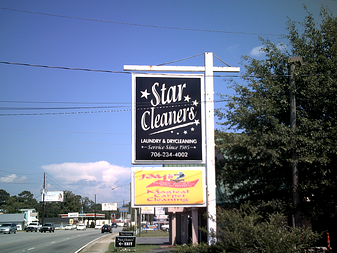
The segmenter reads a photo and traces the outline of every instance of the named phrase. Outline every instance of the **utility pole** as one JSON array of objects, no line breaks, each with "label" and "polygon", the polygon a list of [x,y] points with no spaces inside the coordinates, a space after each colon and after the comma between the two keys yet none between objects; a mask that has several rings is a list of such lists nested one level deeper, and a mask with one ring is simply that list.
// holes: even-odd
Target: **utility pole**
[{"label": "utility pole", "polygon": [[44,174],[43,186],[42,195],[42,225],[44,224],[45,208],[45,171]]},{"label": "utility pole", "polygon": [[95,213],[95,227],[96,225],[96,193],[95,196],[95,209],[94,207]]},{"label": "utility pole", "polygon": [[300,62],[302,66],[303,62],[301,56],[297,56],[288,59],[288,63],[290,63],[290,74],[289,78],[290,94],[290,127],[292,131],[292,169],[293,191],[293,206],[295,210],[295,214],[292,215],[292,224],[293,228],[298,227],[299,225],[299,213],[297,207],[299,202],[298,183],[298,165],[296,153],[296,94],[296,86],[294,77],[295,65],[296,62]]}]

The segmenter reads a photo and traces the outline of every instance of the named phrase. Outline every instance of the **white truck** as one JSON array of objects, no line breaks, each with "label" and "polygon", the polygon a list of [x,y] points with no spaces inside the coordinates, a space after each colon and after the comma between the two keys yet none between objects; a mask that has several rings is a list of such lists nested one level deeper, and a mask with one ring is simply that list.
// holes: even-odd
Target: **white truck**
[{"label": "white truck", "polygon": [[165,224],[161,226],[161,229],[166,232],[169,232],[169,224]]},{"label": "white truck", "polygon": [[31,222],[31,224],[30,222],[26,228],[26,232],[30,231],[31,232],[35,231],[36,232],[39,230],[40,226],[38,222]]}]

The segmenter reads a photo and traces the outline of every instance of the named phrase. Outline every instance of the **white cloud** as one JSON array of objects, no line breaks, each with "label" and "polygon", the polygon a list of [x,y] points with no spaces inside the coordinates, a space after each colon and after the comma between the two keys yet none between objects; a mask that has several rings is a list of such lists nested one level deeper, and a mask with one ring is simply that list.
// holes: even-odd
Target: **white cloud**
[{"label": "white cloud", "polygon": [[256,46],[258,47],[254,47],[250,52],[250,54],[251,56],[259,58],[264,56],[265,53],[260,49],[264,48],[261,46]]},{"label": "white cloud", "polygon": [[5,183],[10,183],[14,182],[14,180],[18,177],[14,174],[12,174],[4,177],[0,177],[0,182]]},{"label": "white cloud", "polygon": [[235,52],[236,50],[239,46],[239,44],[235,44],[237,45],[232,45],[226,48],[225,51],[226,51],[229,52],[227,51],[231,52]]},{"label": "white cloud", "polygon": [[[263,58],[261,57],[265,56],[265,52],[262,51],[263,47],[264,46],[256,46],[258,47],[254,47],[250,52],[250,55],[257,58]],[[287,50],[287,46],[281,43],[277,44],[276,48],[281,51],[285,51]]]},{"label": "white cloud", "polygon": [[24,176],[20,178],[18,178],[16,174],[12,174],[4,177],[0,177],[0,182],[3,183],[13,183],[26,180],[28,178]]},{"label": "white cloud", "polygon": [[100,162],[84,163],[68,163],[44,165],[41,167],[57,181],[48,182],[48,175],[47,177],[47,185],[50,189],[48,190],[69,190],[84,197],[88,197],[93,200],[93,196],[96,194],[99,198],[98,203],[107,202],[112,201],[112,197],[116,201],[125,199],[129,200],[129,190],[125,190],[123,194],[116,195],[116,192],[111,190],[111,187],[119,185],[124,185],[129,183],[131,179],[131,168],[114,165],[106,161],[98,161]]}]

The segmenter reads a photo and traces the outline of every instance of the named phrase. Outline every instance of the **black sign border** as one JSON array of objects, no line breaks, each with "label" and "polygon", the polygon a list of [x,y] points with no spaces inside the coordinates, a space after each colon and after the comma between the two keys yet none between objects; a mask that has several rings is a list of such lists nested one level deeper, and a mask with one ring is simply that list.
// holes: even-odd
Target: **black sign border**
[{"label": "black sign border", "polygon": [[[118,248],[125,248],[129,247],[134,248],[136,247],[136,236],[116,236],[115,239],[115,247]],[[122,245],[124,246],[118,246],[117,243],[119,239],[120,241],[120,238],[122,242],[122,239],[132,239],[132,241],[134,244],[134,246],[128,246]],[[123,242],[124,244],[124,241]]]},{"label": "black sign border", "polygon": [[205,144],[205,110],[204,103],[205,99],[204,90],[204,75],[202,74],[144,74],[132,73],[132,164],[136,165],[153,164],[206,164],[206,158],[205,160],[206,153],[205,146],[206,145],[201,145],[201,159],[195,160],[181,160],[183,159],[175,160],[164,160],[166,159],[158,160],[159,159],[154,160],[150,159],[144,160],[136,160],[136,130],[137,132],[136,125],[136,100],[137,102],[136,95],[137,97],[136,90],[136,77],[151,77],[174,78],[196,78],[200,79],[200,86],[201,110],[200,122],[201,124],[201,143]]}]

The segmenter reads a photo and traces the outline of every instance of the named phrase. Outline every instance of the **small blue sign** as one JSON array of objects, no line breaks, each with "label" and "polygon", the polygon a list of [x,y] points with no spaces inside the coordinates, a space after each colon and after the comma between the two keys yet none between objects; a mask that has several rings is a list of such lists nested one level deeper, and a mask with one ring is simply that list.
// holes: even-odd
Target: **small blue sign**
[{"label": "small blue sign", "polygon": [[159,230],[159,224],[148,225],[146,224],[142,224],[142,230]]},{"label": "small blue sign", "polygon": [[119,212],[123,212],[121,213],[126,212],[127,214],[128,210],[128,207],[120,207],[119,210]]}]

